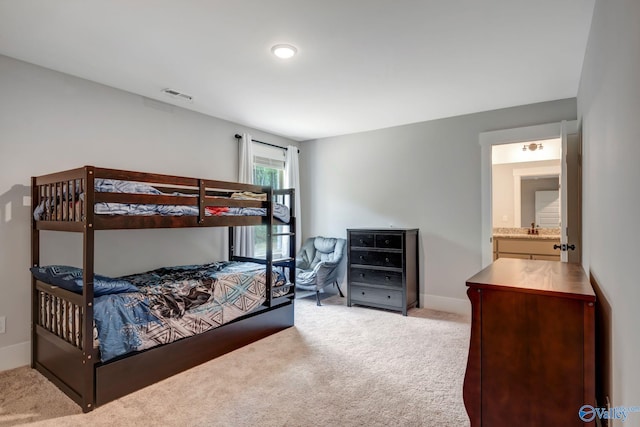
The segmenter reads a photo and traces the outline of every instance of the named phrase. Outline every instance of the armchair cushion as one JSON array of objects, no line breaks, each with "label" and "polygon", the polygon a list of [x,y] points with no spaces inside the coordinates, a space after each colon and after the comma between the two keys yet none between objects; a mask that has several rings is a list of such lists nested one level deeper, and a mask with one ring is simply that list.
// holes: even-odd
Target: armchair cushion
[{"label": "armchair cushion", "polygon": [[313,289],[318,290],[331,283],[338,280],[338,267],[343,257],[346,240],[338,238],[328,238],[320,236],[309,239],[305,242],[298,255],[296,263],[296,284],[303,289]]},{"label": "armchair cushion", "polygon": [[338,243],[338,239],[334,238],[316,237],[313,242],[314,243],[315,253],[313,260],[310,264],[310,268],[315,268],[319,263],[323,262],[332,263],[338,261],[342,258],[342,247],[339,247]]}]

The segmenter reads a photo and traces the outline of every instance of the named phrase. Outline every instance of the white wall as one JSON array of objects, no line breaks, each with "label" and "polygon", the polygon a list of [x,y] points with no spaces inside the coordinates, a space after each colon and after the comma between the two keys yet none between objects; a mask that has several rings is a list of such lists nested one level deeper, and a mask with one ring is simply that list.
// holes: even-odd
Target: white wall
[{"label": "white wall", "polygon": [[[640,336],[637,331],[640,323],[640,284],[637,265],[640,258],[640,246],[638,242],[637,222],[640,217],[640,168],[638,164],[640,157],[640,28],[638,21],[640,14],[640,2],[633,0],[597,0],[594,13],[578,96],[579,117],[582,121],[584,150],[583,169],[583,264],[595,277],[611,307],[613,340],[612,406],[629,405],[640,406],[640,370],[637,365],[640,352]],[[626,424],[639,425],[640,414],[630,414]]]},{"label": "white wall", "polygon": [[[0,315],[7,315],[7,333],[0,335],[0,370],[27,363],[30,316],[30,208],[22,205],[23,197],[30,194],[30,177],[87,165],[233,181],[237,180],[237,143],[234,134],[250,131],[254,138],[285,146],[295,142],[221,120],[15,60],[0,55]],[[111,275],[138,272],[164,265],[202,262],[226,257],[226,229],[99,231],[96,236],[96,272]],[[70,233],[43,232],[41,263],[64,263],[81,266],[81,236]]]},{"label": "white wall", "polygon": [[468,309],[465,281],[481,268],[481,205],[479,132],[576,119],[575,98],[432,121],[368,132],[305,142],[303,146],[306,155],[300,164],[305,178],[303,184],[305,221],[303,225],[303,236],[326,235],[345,237],[347,227],[415,227],[420,229],[420,260],[421,292],[424,305],[463,312]]}]

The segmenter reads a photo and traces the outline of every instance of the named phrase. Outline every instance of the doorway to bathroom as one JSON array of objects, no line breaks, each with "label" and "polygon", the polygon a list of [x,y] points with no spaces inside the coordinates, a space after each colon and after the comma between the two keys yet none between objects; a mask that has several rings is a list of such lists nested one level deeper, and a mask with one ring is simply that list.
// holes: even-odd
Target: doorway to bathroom
[{"label": "doorway to bathroom", "polygon": [[[502,236],[513,233],[544,235],[549,239],[558,238],[552,242],[552,247],[557,247],[557,254],[563,262],[580,262],[581,258],[581,141],[577,121],[555,123],[481,133],[480,140],[482,155],[481,176],[482,192],[482,244],[483,266],[490,264],[496,257],[494,234]],[[539,209],[535,209],[537,193]]]}]

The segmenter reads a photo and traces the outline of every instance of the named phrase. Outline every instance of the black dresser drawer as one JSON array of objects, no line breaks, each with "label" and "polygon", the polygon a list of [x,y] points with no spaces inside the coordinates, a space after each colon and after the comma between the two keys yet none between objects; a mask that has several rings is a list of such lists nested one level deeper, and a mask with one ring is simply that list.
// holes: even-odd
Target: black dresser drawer
[{"label": "black dresser drawer", "polygon": [[358,264],[382,267],[402,268],[402,253],[377,252],[362,250],[351,250],[350,255],[350,264]]},{"label": "black dresser drawer", "polygon": [[351,302],[356,304],[359,302],[376,305],[398,307],[402,307],[403,296],[401,290],[374,288],[363,286],[352,285],[350,290],[351,292]]},{"label": "black dresser drawer", "polygon": [[366,233],[352,233],[350,237],[350,245],[353,247],[374,247],[375,241],[374,234]]},{"label": "black dresser drawer", "polygon": [[375,234],[375,246],[378,248],[402,249],[402,235],[384,234]]},{"label": "black dresser drawer", "polygon": [[403,284],[401,272],[368,269],[352,267],[349,271],[352,282],[373,284],[380,285],[397,287],[401,288]]}]

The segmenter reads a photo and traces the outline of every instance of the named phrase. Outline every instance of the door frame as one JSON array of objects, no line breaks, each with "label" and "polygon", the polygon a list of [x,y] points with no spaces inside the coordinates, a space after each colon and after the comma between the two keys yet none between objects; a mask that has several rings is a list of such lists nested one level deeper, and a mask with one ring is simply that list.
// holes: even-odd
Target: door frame
[{"label": "door frame", "polygon": [[[493,263],[493,252],[492,231],[493,227],[492,218],[492,146],[514,143],[525,143],[531,141],[561,138],[563,131],[562,126],[567,134],[578,133],[578,120],[574,120],[523,127],[479,133],[479,143],[481,147],[481,217],[482,223],[481,238],[482,266],[483,268]],[[562,152],[562,162],[566,161],[566,153]]]}]

